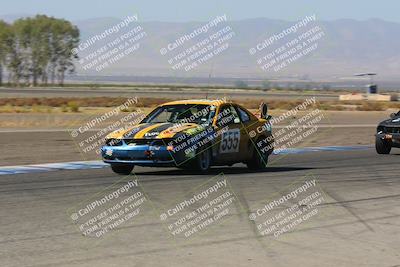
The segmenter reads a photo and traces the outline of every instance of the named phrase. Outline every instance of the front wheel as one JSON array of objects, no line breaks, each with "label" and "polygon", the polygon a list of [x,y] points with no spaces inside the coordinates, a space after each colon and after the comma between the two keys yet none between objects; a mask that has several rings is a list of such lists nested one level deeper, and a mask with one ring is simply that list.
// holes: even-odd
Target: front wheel
[{"label": "front wheel", "polygon": [[206,173],[210,170],[211,164],[211,151],[210,149],[206,149],[197,154],[195,158],[193,159],[192,166],[196,171],[200,171],[202,173]]},{"label": "front wheel", "polygon": [[379,154],[389,154],[391,150],[391,145],[389,141],[382,139],[377,137],[376,140],[375,144],[376,152]]},{"label": "front wheel", "polygon": [[133,169],[134,167],[134,165],[128,164],[111,164],[111,167],[112,171],[120,175],[129,175]]}]

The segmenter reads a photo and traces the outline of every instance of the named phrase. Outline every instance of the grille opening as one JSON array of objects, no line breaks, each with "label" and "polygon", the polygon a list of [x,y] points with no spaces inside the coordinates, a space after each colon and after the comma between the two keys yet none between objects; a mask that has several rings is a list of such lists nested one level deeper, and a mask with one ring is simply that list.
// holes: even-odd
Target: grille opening
[{"label": "grille opening", "polygon": [[387,133],[398,134],[400,133],[400,127],[385,127],[384,131]]}]

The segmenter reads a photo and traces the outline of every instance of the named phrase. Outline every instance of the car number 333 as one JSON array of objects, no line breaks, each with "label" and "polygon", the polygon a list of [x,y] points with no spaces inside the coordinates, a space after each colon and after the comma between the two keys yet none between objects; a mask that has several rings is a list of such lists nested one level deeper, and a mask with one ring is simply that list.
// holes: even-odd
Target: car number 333
[{"label": "car number 333", "polygon": [[238,129],[232,129],[223,133],[221,139],[220,149],[220,153],[228,153],[239,152],[240,136],[240,130]]}]

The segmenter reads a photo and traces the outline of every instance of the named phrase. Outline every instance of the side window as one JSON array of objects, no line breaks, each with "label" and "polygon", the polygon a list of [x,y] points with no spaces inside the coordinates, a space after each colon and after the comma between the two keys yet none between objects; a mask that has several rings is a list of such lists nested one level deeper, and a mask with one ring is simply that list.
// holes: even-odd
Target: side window
[{"label": "side window", "polygon": [[218,115],[217,122],[217,126],[220,127],[224,127],[228,125],[233,124],[240,123],[239,115],[238,114],[236,110],[233,106],[225,105],[227,106],[223,106]]},{"label": "side window", "polygon": [[242,122],[246,122],[250,121],[250,118],[247,112],[241,108],[239,107],[237,107],[237,109],[239,113],[240,118]]}]

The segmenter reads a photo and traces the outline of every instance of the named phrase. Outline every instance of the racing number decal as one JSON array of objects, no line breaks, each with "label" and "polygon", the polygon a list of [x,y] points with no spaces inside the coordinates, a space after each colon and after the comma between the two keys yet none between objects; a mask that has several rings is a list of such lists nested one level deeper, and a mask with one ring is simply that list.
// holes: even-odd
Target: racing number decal
[{"label": "racing number decal", "polygon": [[223,133],[222,136],[220,148],[220,153],[226,153],[239,152],[240,136],[240,129],[232,129]]}]

